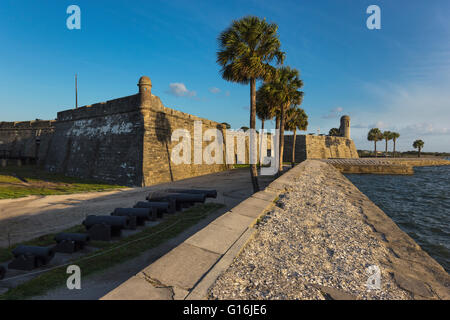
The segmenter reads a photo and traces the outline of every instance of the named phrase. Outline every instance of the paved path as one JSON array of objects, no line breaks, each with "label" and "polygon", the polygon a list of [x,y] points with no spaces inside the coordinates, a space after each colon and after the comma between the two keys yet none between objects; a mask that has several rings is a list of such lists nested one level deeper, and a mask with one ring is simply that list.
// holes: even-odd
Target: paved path
[{"label": "paved path", "polygon": [[[144,200],[149,191],[171,187],[202,188],[217,189],[218,197],[212,201],[225,204],[227,208],[232,207],[250,195],[252,191],[249,172],[247,168],[242,168],[191,178],[170,183],[166,183],[144,188],[131,188],[112,191],[63,195],[41,196],[31,196],[23,198],[0,200],[0,247],[6,247],[9,243],[13,244],[35,238],[42,235],[60,231],[81,223],[87,215],[109,215],[116,207],[131,207],[138,201]],[[265,186],[272,178],[260,176],[261,187]]]}]

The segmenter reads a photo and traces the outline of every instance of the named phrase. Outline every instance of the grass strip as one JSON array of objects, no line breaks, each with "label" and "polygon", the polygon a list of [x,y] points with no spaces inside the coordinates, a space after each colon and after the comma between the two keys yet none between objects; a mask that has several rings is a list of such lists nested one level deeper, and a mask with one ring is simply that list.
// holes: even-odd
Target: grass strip
[{"label": "grass strip", "polygon": [[111,190],[119,188],[125,188],[124,186],[109,184],[92,180],[88,180],[65,176],[61,174],[53,173],[48,172],[36,166],[8,166],[0,169],[0,199],[7,199],[23,197],[31,195],[56,195],[76,193],[99,191]]},{"label": "grass strip", "polygon": [[[123,238],[118,241],[104,245],[101,250],[93,252],[76,260],[70,262],[70,264],[78,265],[81,269],[83,276],[86,276],[101,271],[105,270],[113,266],[138,256],[143,252],[147,250],[155,247],[176,236],[188,228],[194,225],[211,213],[222,207],[222,204],[210,203],[192,207],[179,214],[171,215],[161,223],[155,226],[145,228],[140,232],[126,238]],[[24,299],[43,294],[49,290],[65,284],[68,276],[66,272],[66,264],[49,270],[48,272],[44,272],[35,278],[11,289],[0,297],[3,300],[11,300]]]}]

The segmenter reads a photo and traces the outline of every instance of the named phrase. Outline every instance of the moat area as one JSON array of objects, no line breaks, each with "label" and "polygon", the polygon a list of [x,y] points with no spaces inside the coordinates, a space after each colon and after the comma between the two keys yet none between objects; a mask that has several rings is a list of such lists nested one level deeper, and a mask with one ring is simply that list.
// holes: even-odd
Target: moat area
[{"label": "moat area", "polygon": [[347,174],[345,176],[377,205],[404,231],[410,236],[429,254],[449,272],[450,266],[450,166],[440,166],[436,167],[414,167],[415,174],[410,176],[395,175]]}]

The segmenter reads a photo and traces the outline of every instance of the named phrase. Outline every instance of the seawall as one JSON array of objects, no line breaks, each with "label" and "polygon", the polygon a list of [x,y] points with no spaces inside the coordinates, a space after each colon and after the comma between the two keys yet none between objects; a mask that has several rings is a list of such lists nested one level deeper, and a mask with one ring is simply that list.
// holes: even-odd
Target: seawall
[{"label": "seawall", "polygon": [[[274,181],[264,190],[245,200],[107,295],[103,299],[166,299],[171,296],[175,299],[409,299],[450,299],[450,277],[438,263],[425,252],[384,213],[335,168],[321,161],[307,160],[298,165]],[[381,288],[367,292],[367,268],[372,265],[379,267],[381,279]],[[160,290],[168,290],[167,294],[160,294]]]},{"label": "seawall", "polygon": [[332,165],[342,173],[365,174],[383,174],[406,175],[414,174],[414,167],[421,166],[435,166],[450,165],[450,160],[440,159],[430,159],[424,158],[420,159],[416,158],[401,158],[397,159],[393,158],[362,158],[358,159],[327,159],[322,161]]}]

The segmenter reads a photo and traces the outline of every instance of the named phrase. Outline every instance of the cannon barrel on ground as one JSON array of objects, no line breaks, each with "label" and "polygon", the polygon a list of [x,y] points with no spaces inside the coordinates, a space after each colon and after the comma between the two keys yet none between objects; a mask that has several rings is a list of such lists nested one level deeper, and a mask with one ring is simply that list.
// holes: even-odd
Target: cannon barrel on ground
[{"label": "cannon barrel on ground", "polygon": [[2,266],[0,266],[0,279],[1,281],[4,277],[6,273],[6,268],[5,268]]},{"label": "cannon barrel on ground", "polygon": [[30,246],[20,245],[11,251],[15,258],[9,263],[8,268],[12,269],[25,270],[31,270],[40,266],[48,264],[55,254],[54,247],[48,247]]},{"label": "cannon barrel on ground", "polygon": [[67,253],[71,253],[75,252],[84,248],[86,244],[91,240],[88,234],[80,233],[60,233],[55,236],[54,240],[58,243],[55,247],[55,252]]},{"label": "cannon barrel on ground", "polygon": [[86,217],[82,224],[85,226],[89,233],[90,239],[94,240],[105,241],[109,241],[114,236],[120,236],[122,229],[129,229],[135,227],[136,221],[136,217],[124,216],[99,216],[91,215]]},{"label": "cannon barrel on ground", "polygon": [[217,196],[217,191],[213,189],[190,189],[174,188],[170,188],[166,190],[167,192],[176,193],[183,193],[196,194],[200,194],[204,193],[206,196],[207,197],[212,198],[216,198]]},{"label": "cannon barrel on ground", "polygon": [[38,257],[51,258],[54,256],[55,252],[53,248],[53,247],[28,246],[26,246],[28,245],[20,245],[11,251],[15,258],[21,255],[27,255],[32,254]]},{"label": "cannon barrel on ground", "polygon": [[180,205],[187,204],[192,204],[197,202],[204,203],[206,199],[206,194],[202,193],[197,194],[181,193],[158,192],[152,192],[147,196],[147,200],[152,201],[167,201],[173,199],[176,201],[177,205],[177,209],[179,209]]},{"label": "cannon barrel on ground", "polygon": [[84,244],[88,243],[90,239],[88,234],[80,233],[60,233],[56,235],[54,239],[57,243],[59,243],[63,241],[72,241]]},{"label": "cannon barrel on ground", "polygon": [[175,213],[176,209],[176,200],[174,199],[168,199],[168,201],[141,201],[137,202],[134,206],[134,208],[151,208],[156,207],[158,211],[158,214],[169,213]]},{"label": "cannon barrel on ground", "polygon": [[152,207],[148,208],[117,208],[110,214],[113,216],[125,216],[136,217],[137,223],[139,225],[144,225],[146,220],[155,220],[157,216],[158,209],[155,207]]},{"label": "cannon barrel on ground", "polygon": [[125,229],[128,227],[130,219],[126,216],[100,216],[90,215],[86,217],[86,219],[81,223],[88,229],[95,225],[102,224],[111,226],[113,228]]}]

